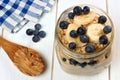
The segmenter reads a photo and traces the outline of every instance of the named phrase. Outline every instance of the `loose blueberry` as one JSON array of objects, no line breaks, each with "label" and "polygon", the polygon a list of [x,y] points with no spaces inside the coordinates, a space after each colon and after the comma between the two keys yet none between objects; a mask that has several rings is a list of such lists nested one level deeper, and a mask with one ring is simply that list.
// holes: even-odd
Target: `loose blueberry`
[{"label": "loose blueberry", "polygon": [[81,35],[80,37],[80,41],[84,43],[87,43],[89,41],[89,37],[86,35]]},{"label": "loose blueberry", "polygon": [[68,18],[73,19],[75,15],[73,12],[69,12],[71,13],[68,13]]},{"label": "loose blueberry", "polygon": [[90,8],[87,6],[86,5],[83,9],[83,13],[86,14],[88,14],[90,12]]},{"label": "loose blueberry", "polygon": [[85,51],[88,53],[94,52],[95,48],[92,44],[88,44],[85,48]]},{"label": "loose blueberry", "polygon": [[71,65],[77,65],[79,63],[77,61],[71,58],[70,57],[69,62]]},{"label": "loose blueberry", "polygon": [[84,26],[82,26],[77,29],[77,33],[80,35],[84,35],[86,32],[86,28],[85,30]]},{"label": "loose blueberry", "polygon": [[61,21],[59,25],[60,28],[63,29],[67,29],[69,23],[66,21]]},{"label": "loose blueberry", "polygon": [[62,58],[63,61],[66,62],[66,58]]},{"label": "loose blueberry", "polygon": [[37,36],[39,32],[39,30],[34,30],[33,33],[34,36]]},{"label": "loose blueberry", "polygon": [[107,20],[108,19],[104,16],[100,16],[98,19],[98,23],[104,24]]},{"label": "loose blueberry", "polygon": [[98,63],[96,62],[98,61],[93,60],[89,60],[91,61],[87,64],[92,66]]},{"label": "loose blueberry", "polygon": [[30,29],[27,29],[26,32],[27,35],[33,35],[34,30]]},{"label": "loose blueberry", "polygon": [[112,31],[112,27],[107,25],[107,26],[104,27],[103,32],[107,34],[111,32]]},{"label": "loose blueberry", "polygon": [[75,13],[75,15],[81,15],[82,13],[82,8],[80,6],[76,6],[75,8],[74,6],[73,13]]},{"label": "loose blueberry", "polygon": [[85,62],[81,63],[79,63],[77,64],[83,68],[88,64]]},{"label": "loose blueberry", "polygon": [[70,33],[70,36],[73,38],[77,37],[78,35],[76,31],[74,30],[73,29]]},{"label": "loose blueberry", "polygon": [[46,36],[46,32],[45,31],[41,31],[38,33],[39,37],[44,38]]},{"label": "loose blueberry", "polygon": [[107,44],[108,42],[108,38],[104,35],[102,35],[99,39],[100,44]]},{"label": "loose blueberry", "polygon": [[40,41],[40,37],[39,36],[35,36],[32,38],[33,42],[37,42]]},{"label": "loose blueberry", "polygon": [[72,42],[70,43],[69,44],[69,49],[74,50],[76,47],[76,43]]},{"label": "loose blueberry", "polygon": [[35,27],[36,30],[40,30],[41,28],[41,24],[36,24]]}]

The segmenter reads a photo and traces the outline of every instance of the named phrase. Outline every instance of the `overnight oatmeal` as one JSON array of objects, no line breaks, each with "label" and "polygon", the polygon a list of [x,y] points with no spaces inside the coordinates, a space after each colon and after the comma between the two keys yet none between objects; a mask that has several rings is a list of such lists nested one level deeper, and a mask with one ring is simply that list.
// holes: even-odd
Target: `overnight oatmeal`
[{"label": "overnight oatmeal", "polygon": [[108,15],[102,10],[97,8],[90,5],[79,5],[81,6],[77,6],[70,8],[63,12],[58,21],[56,28],[56,50],[57,56],[62,68],[67,72],[69,73],[76,74],[92,74],[97,73],[101,71],[109,65],[111,61],[112,51],[111,51],[114,33],[113,34],[114,30],[113,25]]}]

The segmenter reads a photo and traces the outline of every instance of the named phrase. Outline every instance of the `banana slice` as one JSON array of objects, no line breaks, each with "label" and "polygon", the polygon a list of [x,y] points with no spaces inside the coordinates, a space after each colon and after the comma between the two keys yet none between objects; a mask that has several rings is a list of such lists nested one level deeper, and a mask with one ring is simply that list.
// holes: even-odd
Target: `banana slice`
[{"label": "banana slice", "polygon": [[74,23],[80,26],[81,25],[85,25],[93,21],[96,16],[96,13],[92,11],[89,13],[89,14],[77,16],[74,17]]},{"label": "banana slice", "polygon": [[76,39],[78,38],[73,38],[70,36],[70,32],[73,30],[77,30],[78,28],[79,27],[75,24],[69,24],[69,25],[66,31],[66,38],[68,41],[69,42],[76,42]]},{"label": "banana slice", "polygon": [[90,41],[95,43],[99,43],[99,37],[105,33],[103,31],[104,25],[100,24],[92,24],[90,25],[89,25],[87,30],[87,34],[89,37]]},{"label": "banana slice", "polygon": [[110,41],[112,33],[110,33],[106,35],[108,39],[108,41]]},{"label": "banana slice", "polygon": [[70,36],[70,32],[73,30],[76,30],[80,27],[78,25],[74,24],[69,24],[69,25],[66,31],[66,40],[70,43],[71,42],[75,42],[76,43],[78,47],[85,45],[85,43],[80,42],[79,36],[75,38],[73,38]]}]

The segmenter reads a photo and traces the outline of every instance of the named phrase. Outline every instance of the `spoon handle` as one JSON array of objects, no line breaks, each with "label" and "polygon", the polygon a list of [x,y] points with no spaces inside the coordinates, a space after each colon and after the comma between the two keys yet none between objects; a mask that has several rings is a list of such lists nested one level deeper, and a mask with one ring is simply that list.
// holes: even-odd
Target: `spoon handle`
[{"label": "spoon handle", "polygon": [[8,41],[3,38],[0,36],[0,46],[1,46],[5,45]]},{"label": "spoon handle", "polygon": [[1,46],[7,43],[9,44],[13,43],[5,39],[1,36],[0,37],[0,46]]}]

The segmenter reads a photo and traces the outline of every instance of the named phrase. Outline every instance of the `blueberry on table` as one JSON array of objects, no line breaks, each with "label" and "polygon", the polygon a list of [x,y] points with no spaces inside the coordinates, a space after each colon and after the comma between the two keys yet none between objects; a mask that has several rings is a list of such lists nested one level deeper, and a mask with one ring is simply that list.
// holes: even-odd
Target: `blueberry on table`
[{"label": "blueberry on table", "polygon": [[84,6],[83,9],[83,14],[88,14],[90,12],[90,8],[88,6]]},{"label": "blueberry on table", "polygon": [[37,42],[40,41],[40,37],[38,36],[34,36],[32,39],[33,42]]},{"label": "blueberry on table", "polygon": [[73,12],[69,12],[71,13],[68,13],[68,18],[73,19],[75,15]]},{"label": "blueberry on table", "polygon": [[84,35],[86,32],[86,30],[84,26],[82,26],[77,29],[77,33],[80,35]]},{"label": "blueberry on table", "polygon": [[96,62],[98,61],[93,60],[89,60],[91,61],[87,64],[92,66],[98,63]]},{"label": "blueberry on table", "polygon": [[87,43],[89,41],[89,37],[86,35],[81,35],[80,37],[80,41],[84,43]]},{"label": "blueberry on table", "polygon": [[44,38],[46,36],[46,32],[45,31],[41,31],[38,33],[39,37]]},{"label": "blueberry on table", "polygon": [[34,30],[30,29],[27,29],[26,32],[27,35],[33,35]]},{"label": "blueberry on table", "polygon": [[71,65],[77,65],[79,63],[77,61],[71,58],[70,57],[69,62]]},{"label": "blueberry on table", "polygon": [[66,21],[61,21],[59,25],[60,28],[63,29],[67,29],[69,23]]},{"label": "blueberry on table", "polygon": [[70,33],[70,35],[72,38],[76,38],[78,35],[76,31],[74,30],[73,29]]},{"label": "blueberry on table", "polygon": [[35,26],[35,30],[40,30],[41,28],[41,24],[36,24]]},{"label": "blueberry on table", "polygon": [[84,63],[79,63],[77,64],[83,68],[87,65],[87,62],[82,62]]},{"label": "blueberry on table", "polygon": [[103,32],[106,34],[110,33],[112,31],[112,27],[108,25],[104,27]]},{"label": "blueberry on table", "polygon": [[74,50],[76,47],[76,43],[72,42],[70,43],[69,44],[69,49]]},{"label": "blueberry on table", "polygon": [[94,52],[95,48],[92,44],[87,44],[86,48],[85,46],[85,51],[88,53]]},{"label": "blueberry on table", "polygon": [[107,44],[108,43],[108,39],[107,36],[103,35],[99,38],[100,45],[101,44]]},{"label": "blueberry on table", "polygon": [[76,6],[75,8],[74,6],[73,13],[75,13],[75,15],[81,15],[82,13],[82,8],[80,6]]},{"label": "blueberry on table", "polygon": [[33,33],[33,35],[37,36],[39,32],[39,30],[34,30]]},{"label": "blueberry on table", "polygon": [[44,38],[46,35],[47,34],[43,31],[39,31],[41,28],[41,24],[37,23],[39,24],[37,24],[33,27],[35,27],[35,30],[29,29],[26,30],[26,34],[29,35],[34,35],[32,39],[33,42],[37,42],[40,41],[40,38]]},{"label": "blueberry on table", "polygon": [[98,18],[98,23],[104,24],[107,20],[106,16],[103,16],[103,15]]}]

